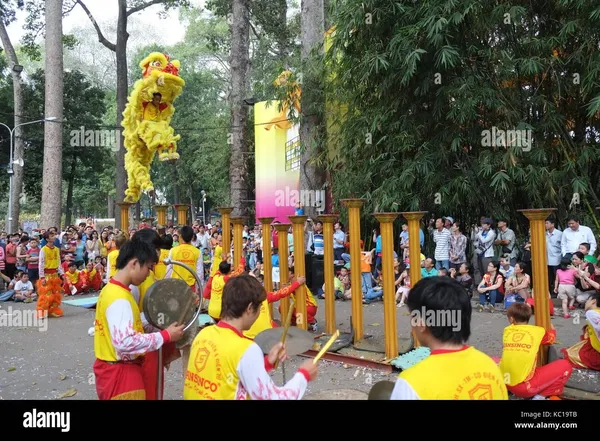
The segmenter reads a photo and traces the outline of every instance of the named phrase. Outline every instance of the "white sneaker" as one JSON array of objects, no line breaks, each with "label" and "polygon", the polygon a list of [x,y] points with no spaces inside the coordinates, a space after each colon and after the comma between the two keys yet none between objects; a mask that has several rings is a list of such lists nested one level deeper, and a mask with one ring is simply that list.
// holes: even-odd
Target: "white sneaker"
[{"label": "white sneaker", "polygon": [[95,331],[95,327],[93,326],[88,329],[88,334],[90,337],[94,337]]},{"label": "white sneaker", "polygon": [[547,398],[543,396],[539,395],[535,395],[532,399],[533,400],[547,400]]}]

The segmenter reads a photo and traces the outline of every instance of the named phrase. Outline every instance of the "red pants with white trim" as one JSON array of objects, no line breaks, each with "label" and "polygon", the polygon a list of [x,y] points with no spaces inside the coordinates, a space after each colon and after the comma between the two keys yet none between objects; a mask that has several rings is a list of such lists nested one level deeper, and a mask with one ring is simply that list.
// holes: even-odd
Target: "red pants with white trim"
[{"label": "red pants with white trim", "polygon": [[565,386],[572,372],[572,367],[568,360],[561,359],[540,367],[536,368],[534,375],[530,380],[513,386],[507,386],[508,391],[518,397],[525,398],[530,398],[536,395],[549,396],[555,395],[560,396],[563,392]]},{"label": "red pants with white trim", "polygon": [[[307,324],[312,324],[316,322],[315,315],[316,317],[317,311],[317,307],[313,305],[307,304]],[[296,308],[292,311],[292,314],[291,325],[296,326],[296,319],[297,315]],[[279,312],[281,316],[281,306],[279,306]]]},{"label": "red pants with white trim", "polygon": [[[549,298],[549,313],[552,317],[554,314],[554,305],[551,298],[550,300]],[[526,301],[526,303],[530,305],[533,310],[534,308],[534,299],[530,297]],[[534,313],[535,315],[535,310]]]}]

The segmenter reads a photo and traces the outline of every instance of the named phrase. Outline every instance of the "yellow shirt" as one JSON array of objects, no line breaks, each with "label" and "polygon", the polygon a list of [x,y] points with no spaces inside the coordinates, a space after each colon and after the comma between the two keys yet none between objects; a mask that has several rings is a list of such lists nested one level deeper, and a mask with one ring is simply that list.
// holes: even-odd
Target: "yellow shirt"
[{"label": "yellow shirt", "polygon": [[118,361],[115,349],[113,345],[106,315],[107,308],[114,302],[120,299],[124,299],[128,301],[131,307],[133,313],[134,321],[133,325],[136,332],[143,333],[144,331],[138,306],[135,301],[129,290],[121,284],[113,280],[104,287],[99,295],[96,307],[94,342],[94,351],[97,359],[109,362],[114,362]]},{"label": "yellow shirt", "polygon": [[253,341],[244,337],[236,330],[221,322],[216,325],[204,328],[195,338],[192,344],[185,378],[183,394],[184,400],[232,400],[238,398],[237,393],[240,380],[237,370],[240,360]]},{"label": "yellow shirt", "polygon": [[46,244],[42,249],[44,253],[44,269],[58,269],[60,262],[60,253],[57,247],[50,248]]},{"label": "yellow shirt", "polygon": [[161,253],[160,255],[159,262],[155,265],[154,269],[154,273],[155,277],[157,280],[161,280],[165,277],[167,268],[163,261],[168,257],[170,250],[166,249],[161,249]]},{"label": "yellow shirt", "polygon": [[66,273],[69,279],[69,280],[72,284],[76,284],[79,280],[79,273],[81,273],[77,270],[76,270],[72,273],[69,271]]},{"label": "yellow shirt", "polygon": [[211,295],[208,308],[208,314],[215,319],[219,319],[221,314],[222,300],[223,291],[226,281],[226,277],[217,272],[213,278],[212,282],[211,291]]},{"label": "yellow shirt", "polygon": [[214,277],[214,276],[217,272],[219,268],[219,266],[222,260],[222,247],[218,245],[215,249],[213,261],[210,272],[210,277]]},{"label": "yellow shirt", "polygon": [[119,253],[119,250],[115,249],[108,253],[109,265],[108,277],[109,279],[113,277],[116,273],[117,272],[116,267],[116,265]]},{"label": "yellow shirt", "polygon": [[[200,250],[197,248],[189,244],[182,244],[172,248],[171,253],[172,260],[180,262],[185,264],[191,268],[195,273],[198,260],[200,257]],[[174,266],[171,277],[184,280],[189,286],[194,286],[196,283],[196,279],[192,273],[181,267],[176,268]]]},{"label": "yellow shirt", "polygon": [[[311,305],[316,307],[318,304],[314,296],[308,287],[306,287],[306,301],[307,305]],[[296,302],[296,296],[295,294],[291,294],[291,296]]]},{"label": "yellow shirt", "polygon": [[499,366],[503,374],[506,385],[510,386],[514,386],[530,379],[535,369],[537,360],[537,355],[544,336],[546,332],[543,327],[531,325],[509,325],[504,329],[503,336],[503,349],[502,358]]},{"label": "yellow shirt", "polygon": [[154,282],[156,281],[155,274],[152,270],[150,270],[149,274],[145,280],[139,285],[138,286],[139,295],[138,306],[141,312],[142,310],[143,312],[143,303],[144,297],[147,291]]},{"label": "yellow shirt", "polygon": [[273,328],[270,312],[268,299],[266,299],[261,303],[259,315],[256,320],[252,326],[249,330],[243,332],[244,336],[250,339],[254,339],[259,333],[265,330]]},{"label": "yellow shirt", "polygon": [[[419,399],[424,400],[508,400],[508,395],[501,371],[494,361],[485,354],[472,347],[466,346],[462,349],[451,351],[444,350],[432,351],[430,356],[417,364],[403,371],[398,377],[402,384],[397,384],[392,396],[403,400],[404,395],[416,394]],[[399,395],[394,395],[398,389],[402,391]]]}]

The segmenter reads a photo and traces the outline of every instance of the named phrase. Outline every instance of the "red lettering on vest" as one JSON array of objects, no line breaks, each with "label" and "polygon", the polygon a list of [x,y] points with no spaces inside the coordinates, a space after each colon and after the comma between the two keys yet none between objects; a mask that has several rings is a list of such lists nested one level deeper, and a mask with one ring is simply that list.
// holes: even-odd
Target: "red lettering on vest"
[{"label": "red lettering on vest", "polygon": [[511,348],[516,348],[531,349],[532,347],[532,345],[519,343],[506,343],[505,342],[504,347]]},{"label": "red lettering on vest", "polygon": [[195,373],[189,372],[191,371],[186,371],[186,379],[193,382],[197,384],[203,388],[210,391],[214,393],[218,391],[219,385],[209,380],[202,377]]}]

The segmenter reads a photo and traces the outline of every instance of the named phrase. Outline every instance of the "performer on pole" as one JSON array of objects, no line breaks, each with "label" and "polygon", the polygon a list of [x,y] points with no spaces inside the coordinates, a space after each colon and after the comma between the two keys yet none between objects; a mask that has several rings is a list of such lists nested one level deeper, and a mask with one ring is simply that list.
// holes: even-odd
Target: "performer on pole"
[{"label": "performer on pole", "polygon": [[432,352],[427,358],[401,372],[392,393],[391,400],[508,400],[508,395],[501,371],[494,361],[489,356],[466,344],[471,332],[470,327],[472,308],[469,297],[460,283],[448,277],[435,276],[422,279],[413,286],[407,300],[407,305],[411,313],[411,326],[421,345],[429,348]]},{"label": "performer on pole", "polygon": [[541,345],[550,345],[556,342],[556,331],[553,325],[551,330],[547,331],[542,326],[529,325],[529,321],[532,315],[531,307],[525,303],[514,303],[507,309],[507,317],[510,325],[504,329],[503,338],[503,353],[499,366],[503,374],[508,391],[514,395],[523,398],[544,399],[549,396],[561,396],[573,369],[567,360],[557,360],[542,366],[536,367],[537,357]]},{"label": "performer on pole", "polygon": [[110,280],[108,285],[101,291],[96,308],[96,314],[94,340],[94,348],[96,359],[94,366],[97,393],[100,400],[146,400],[143,368],[144,354],[157,350],[166,343],[178,341],[182,336],[184,325],[172,324],[165,330],[146,334],[143,328],[149,325],[142,316],[129,287],[131,285],[140,285],[148,276],[151,268],[159,258],[154,248],[143,241],[134,239],[125,243],[121,249],[116,264],[117,272]]},{"label": "performer on pole", "polygon": [[37,291],[38,295],[37,308],[37,314],[38,318],[43,318],[48,316],[55,317],[62,317],[64,314],[60,307],[62,302],[62,284],[60,276],[64,275],[63,269],[60,263],[60,251],[55,245],[56,234],[53,230],[49,230],[45,236],[47,242],[45,246],[40,250],[38,263],[39,279],[37,283]]},{"label": "performer on pole", "polygon": [[282,361],[286,359],[285,349],[281,343],[275,345],[266,357],[259,346],[251,340],[243,336],[243,332],[249,330],[260,314],[260,306],[266,299],[265,290],[257,279],[249,275],[241,275],[228,281],[223,291],[221,319],[215,326],[209,326],[200,331],[193,342],[189,362],[187,368],[183,400],[301,400],[309,382],[317,377],[317,366],[311,358],[305,361],[294,376],[282,387],[276,386],[268,373],[278,359]]}]

